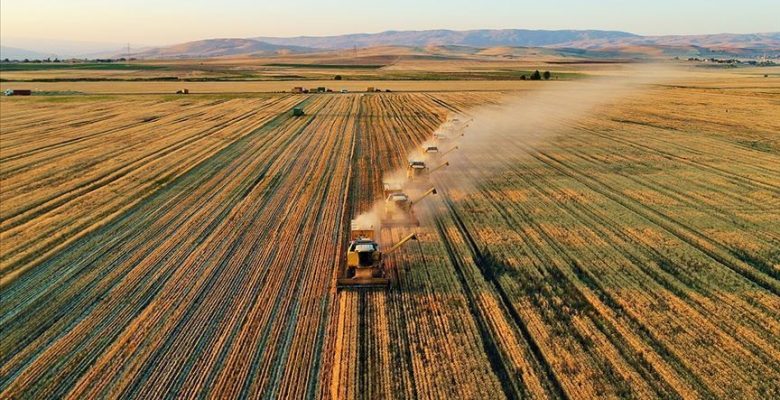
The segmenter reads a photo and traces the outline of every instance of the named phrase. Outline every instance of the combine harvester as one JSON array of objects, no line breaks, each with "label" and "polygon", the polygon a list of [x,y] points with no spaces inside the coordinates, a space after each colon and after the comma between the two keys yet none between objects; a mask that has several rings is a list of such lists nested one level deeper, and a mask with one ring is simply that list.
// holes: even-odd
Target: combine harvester
[{"label": "combine harvester", "polygon": [[375,237],[375,230],[371,227],[359,226],[353,219],[351,228],[350,241],[346,255],[346,262],[341,274],[337,281],[337,289],[344,289],[354,288],[358,289],[367,288],[388,288],[393,280],[391,276],[384,268],[383,257],[394,252],[411,240],[417,240],[416,233],[409,234],[385,252],[381,251]]},{"label": "combine harvester", "polygon": [[[360,226],[354,219],[351,223],[350,240],[346,254],[346,260],[337,280],[337,289],[389,288],[393,281],[391,275],[384,269],[383,257],[396,251],[409,241],[417,239],[416,233],[411,233],[392,246],[389,250],[382,252],[376,238],[377,232],[374,226]],[[380,220],[382,225],[388,227],[397,227],[418,226],[420,221],[415,217],[412,207],[431,194],[437,194],[437,190],[433,187],[429,188],[413,201],[405,192],[403,185],[396,182],[383,182],[383,188],[385,199],[384,212]],[[410,160],[407,166],[407,183],[416,186],[427,183],[430,174],[444,167],[449,166],[449,162],[444,162],[436,167],[429,170],[425,162],[421,160]],[[423,146],[424,154],[441,156],[459,148],[455,146],[446,152],[439,154],[438,146]]]},{"label": "combine harvester", "polygon": [[439,143],[443,142],[447,142],[449,141],[449,137],[446,133],[440,132],[436,132],[438,133],[434,133],[433,140]]},{"label": "combine harvester", "polygon": [[443,128],[456,132],[460,132],[462,137],[462,134],[469,125],[473,120],[473,117],[465,121],[462,121],[458,118],[452,118],[443,124]]},{"label": "combine harvester", "polygon": [[442,153],[438,145],[424,145],[422,148],[422,155],[429,156],[433,158],[439,158],[459,148],[457,145]]},{"label": "combine harvester", "polygon": [[[444,123],[439,129],[433,136],[433,140],[438,143],[449,142],[453,136],[465,136],[465,131],[473,119],[473,118],[466,121],[462,121],[457,118],[453,118]],[[448,132],[453,134],[448,136]]]},{"label": "combine harvester", "polygon": [[389,182],[385,181],[384,183],[383,181],[383,190],[384,196],[385,198],[391,194],[396,193],[402,193],[403,191],[403,185],[399,182]]},{"label": "combine harvester", "polygon": [[445,162],[436,167],[429,170],[425,162],[420,160],[413,160],[408,163],[407,169],[407,180],[411,183],[417,183],[421,182],[426,181],[430,174],[444,167],[449,165],[449,162]]},{"label": "combine harvester", "polygon": [[422,177],[423,177],[427,169],[427,166],[425,162],[420,160],[410,160],[407,166],[407,177],[406,175],[408,181],[413,181]]},{"label": "combine harvester", "polygon": [[403,192],[398,192],[390,193],[385,200],[384,211],[381,221],[382,225],[391,227],[406,226],[419,226],[419,222],[414,213],[413,206],[421,201],[430,194],[437,194],[436,189],[432,187],[412,201],[407,194]]}]

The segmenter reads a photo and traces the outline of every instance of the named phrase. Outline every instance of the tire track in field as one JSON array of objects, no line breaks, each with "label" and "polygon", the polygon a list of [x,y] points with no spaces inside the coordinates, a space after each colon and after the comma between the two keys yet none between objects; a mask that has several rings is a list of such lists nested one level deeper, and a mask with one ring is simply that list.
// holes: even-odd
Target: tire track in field
[{"label": "tire track in field", "polygon": [[722,254],[723,248],[700,233],[692,230],[669,218],[660,212],[650,208],[645,205],[619,195],[602,183],[590,177],[572,170],[560,161],[546,153],[532,149],[529,154],[534,158],[562,174],[581,183],[590,189],[632,211],[640,215],[707,255],[711,258],[757,285],[776,295],[780,295],[780,283],[776,280],[780,279],[780,271],[765,270],[761,269],[755,271],[753,266],[747,264],[730,256]]},{"label": "tire track in field", "polygon": [[[31,131],[27,123],[19,127],[20,142],[16,147],[28,147],[26,150],[2,157],[0,161],[7,162],[26,158],[38,154],[84,142],[109,134],[142,126],[151,122],[167,122],[158,117],[152,121],[132,115],[113,114],[114,119],[121,117],[120,121],[114,121],[110,119],[104,119],[100,121],[110,125],[106,129],[91,133],[80,134],[80,130],[73,132],[76,137],[60,136],[63,131],[70,133],[67,129],[55,124],[50,119],[45,126],[52,126],[41,132]],[[217,105],[213,103],[204,104],[196,103],[188,108],[176,110],[181,116],[171,120],[172,124],[203,116],[207,113],[201,110],[205,107],[211,107]],[[152,103],[150,106],[157,106],[145,112],[153,114],[171,114],[170,104],[163,103]],[[29,162],[19,166],[15,169],[6,168],[2,171],[3,175],[16,171],[21,168],[30,169],[38,164]],[[49,162],[67,156],[67,152],[55,152],[37,163],[44,161]],[[53,140],[55,142],[41,145],[37,142],[49,142]],[[50,130],[53,137],[44,136]],[[181,115],[184,110],[191,113]],[[5,132],[4,136],[14,136]],[[31,135],[35,140],[29,140]],[[6,152],[10,149],[7,145]],[[60,113],[67,116],[67,113]]]},{"label": "tire track in field", "polygon": [[[142,127],[151,130],[163,129],[169,126],[176,126],[194,121],[201,122],[201,118],[213,112],[220,112],[219,116],[223,117],[232,110],[226,105],[219,109],[210,104],[197,104],[187,110],[192,112],[166,121],[161,117],[153,121],[146,121],[145,119],[131,118],[118,126],[113,126],[117,122],[109,121],[103,122],[113,124],[104,130],[67,139],[51,144],[43,146],[37,146],[25,152],[8,157],[6,165],[0,177],[7,178],[9,174],[24,172],[44,164],[51,164],[57,161],[73,156],[72,152],[66,150],[75,145],[81,145],[77,150],[96,145],[105,145],[105,140],[115,134],[138,134],[138,128]],[[133,149],[143,142],[136,143],[130,142],[123,147],[113,149],[111,152],[101,153],[99,157],[89,160],[94,164],[123,155],[129,149]],[[157,114],[172,113],[170,106],[149,111]],[[50,153],[41,156],[38,160],[31,160],[21,163],[22,160],[41,153]],[[19,165],[11,168],[6,167],[9,161],[19,161]],[[178,131],[183,131],[188,126],[181,126]],[[182,109],[174,111],[180,113]],[[62,149],[63,151],[52,151]]]},{"label": "tire track in field", "polygon": [[[494,204],[495,209],[507,223],[507,226],[514,227],[535,226],[535,222],[529,217],[525,217],[523,212],[507,209],[497,203],[498,200],[488,195],[490,203]],[[546,268],[547,271],[553,275],[546,278],[558,284],[566,284],[570,290],[566,293],[577,294],[579,300],[571,300],[578,304],[588,304],[589,302],[576,286],[571,282],[571,274],[567,274],[562,271],[557,272],[553,269]],[[635,357],[626,352],[628,346],[622,342],[621,335],[612,336],[608,333],[616,331],[614,327],[610,327],[606,321],[599,324],[599,321],[593,320],[598,327],[600,324],[600,329],[606,329],[605,335],[611,340],[616,341],[614,346],[628,362]],[[645,375],[647,382],[655,382],[656,373],[646,365],[636,364],[632,362],[633,367],[641,374]],[[652,347],[659,351],[659,354],[670,354],[659,340],[653,337],[649,340],[646,335],[644,340],[648,340]],[[667,358],[676,368],[680,376],[685,376],[696,377],[685,369],[679,360],[670,360]],[[544,243],[554,249],[556,254],[567,254],[555,242],[552,238],[543,236]],[[669,396],[673,391],[662,382],[660,386],[656,386],[654,390],[658,393],[666,393],[665,396]],[[550,258],[533,250],[536,246],[529,244],[531,250],[540,261],[549,260]],[[695,385],[698,386],[700,391],[707,393],[706,389],[699,383]],[[503,285],[496,281],[496,285],[501,285],[504,291]],[[566,329],[567,332],[573,332],[573,329]],[[634,328],[641,325],[634,323]],[[478,247],[475,243],[474,247],[478,249]],[[602,359],[601,363],[606,366]],[[538,351],[543,354],[541,350]]]},{"label": "tire track in field", "polygon": [[672,161],[692,166],[698,169],[704,170],[725,178],[734,182],[738,182],[749,187],[760,187],[780,195],[780,185],[754,177],[744,176],[707,163],[692,160],[658,148],[641,144],[629,139],[615,137],[606,133],[601,133],[596,130],[588,130],[588,133],[647,153],[655,154]]},{"label": "tire track in field", "polygon": [[[599,284],[599,280],[578,266],[574,271],[579,279],[593,290],[600,298],[604,299],[611,309],[622,312],[622,308],[609,292]],[[546,190],[534,181],[545,182],[544,178],[530,170],[526,170],[522,173],[518,172],[518,176],[522,177],[526,183],[542,193]],[[671,288],[672,292],[685,300],[704,317],[713,319],[712,310],[706,310],[696,304],[683,292]],[[726,335],[746,346],[753,349],[753,355],[760,357],[764,357],[760,350],[749,343],[741,342],[739,337],[733,334],[735,327],[726,327],[721,329],[722,334]],[[590,218],[580,215],[578,211],[584,212],[588,210],[568,206],[565,202],[557,205],[565,210],[577,220],[586,221]],[[658,274],[653,272],[651,268],[642,268],[643,272],[647,273],[651,278],[656,280],[663,287],[669,290],[668,281],[659,278]],[[596,227],[603,226],[604,228],[611,229],[613,234],[620,236],[622,235],[607,222],[602,221],[596,217],[596,223],[587,226]],[[645,262],[638,260],[625,248],[623,255],[629,258],[634,265],[639,266],[645,265]],[[634,321],[633,330],[638,332],[645,331],[637,320],[629,319]],[[576,261],[573,255],[569,255],[570,259],[569,263],[576,266]],[[569,254],[564,248],[560,247],[558,252],[562,254]],[[658,289],[646,288],[647,293],[655,293]],[[765,357],[764,362],[771,364],[775,362]],[[554,243],[554,238],[547,237],[548,243]],[[620,338],[621,335],[613,334],[609,338]],[[659,354],[668,354],[668,350],[661,350]],[[674,275],[680,275],[675,273],[670,271]],[[638,280],[643,281],[642,276]],[[552,202],[552,199],[547,199]]]},{"label": "tire track in field", "polygon": [[[17,214],[17,219],[11,222],[11,227],[15,225],[21,227],[21,224],[46,211],[51,211],[58,207],[65,207],[69,201],[79,201],[80,197],[85,195],[95,190],[99,190],[104,186],[128,174],[132,174],[135,168],[142,166],[145,161],[153,156],[160,157],[172,154],[177,151],[185,149],[187,145],[197,144],[201,140],[218,131],[209,129],[205,134],[200,134],[184,142],[179,142],[154,153],[132,163],[128,166],[123,167],[112,175],[105,176],[102,180],[88,185],[80,184],[75,192],[70,192],[55,202],[50,204],[43,210],[37,210],[34,214]],[[44,244],[49,243],[53,240],[59,240],[63,245],[74,239],[74,237],[68,237],[65,232],[74,230],[74,226],[71,221],[65,220],[59,222],[60,226],[52,225],[48,229],[58,229],[57,236],[49,237],[35,246],[42,249]],[[27,257],[17,261],[14,265],[28,267],[33,263],[33,257],[39,259],[50,253],[31,253],[27,250]],[[148,195],[159,189],[160,185],[148,186],[155,182],[150,181],[139,187],[140,191],[136,195],[143,197]],[[220,141],[205,151],[210,152],[228,144]],[[103,214],[97,214],[92,217],[106,217],[111,218],[111,214],[115,212],[108,208]],[[177,174],[185,173],[187,169],[177,168],[169,171],[170,173]],[[17,230],[7,230],[4,225],[5,235],[10,235]],[[84,219],[81,223],[82,227],[89,226],[90,222]],[[128,198],[122,201],[137,202],[139,198]],[[13,256],[14,252],[4,253],[4,259]],[[18,248],[14,250],[18,253],[25,249]],[[266,123],[269,118],[265,118],[260,123]],[[17,259],[23,254],[19,253]],[[33,205],[38,203],[32,201]],[[236,139],[241,138],[240,134]],[[10,268],[14,270],[19,268]]]},{"label": "tire track in field", "polygon": [[[521,378],[513,376],[506,367],[503,354],[486,320],[478,307],[478,303],[463,272],[463,267],[455,255],[455,251],[448,239],[442,223],[439,217],[435,217],[435,223],[438,234],[444,245],[448,256],[467,299],[467,304],[472,317],[477,325],[480,337],[492,370],[499,380],[505,397],[509,399],[525,398],[529,395],[521,389],[524,384]],[[475,258],[475,262],[486,281],[495,284],[485,274],[485,272]],[[556,392],[556,397],[565,398],[564,391]],[[553,378],[553,387],[558,382]],[[505,310],[507,304],[502,301]],[[520,327],[521,332],[528,333]]]},{"label": "tire track in field", "polygon": [[[155,213],[165,215],[167,210],[163,207],[162,210],[158,205],[176,201],[178,197],[185,193],[174,190],[184,185],[191,187],[201,186],[200,182],[216,173],[220,171],[221,165],[223,165],[238,154],[245,152],[243,146],[254,139],[258,136],[267,135],[271,126],[267,128],[263,128],[256,130],[254,134],[249,135],[218,153],[208,161],[195,168],[188,174],[182,176],[172,185],[163,190],[151,198],[139,204],[131,211],[115,222],[100,231],[107,232],[112,229],[120,229],[119,232],[125,231],[136,235],[141,232],[130,230],[125,230],[122,225],[127,225],[127,221],[131,215],[137,215],[143,218],[155,218]],[[63,292],[57,291],[56,288],[49,287],[46,289],[54,289],[60,298],[66,298],[69,296],[74,300],[78,301],[84,294],[88,293],[90,289],[73,292],[70,285],[66,283],[68,289]],[[81,241],[81,243],[92,243],[97,246],[100,251],[104,251],[108,250],[103,246],[103,238],[105,234],[98,233]],[[30,280],[33,276],[28,276],[20,282],[15,282],[15,287],[9,288],[5,293],[10,295],[2,298],[7,299],[19,300],[25,297],[12,294],[15,289],[20,288],[23,283]],[[51,265],[51,267],[42,268],[36,268],[34,276],[38,276],[45,277],[44,272],[51,269],[53,261],[53,260],[46,262]],[[46,313],[51,314],[52,309],[51,305],[53,299],[49,298],[42,303],[39,302],[40,306],[45,307]],[[120,281],[113,281],[117,283],[111,283],[103,286],[105,291],[102,293],[107,293],[110,288],[115,286]],[[67,294],[69,289],[73,293],[84,293],[74,298]],[[219,205],[225,209],[231,205],[229,203],[224,205],[219,202],[214,202],[213,205]],[[130,223],[131,226],[142,227],[149,223]],[[66,304],[62,310],[68,313],[73,307]],[[41,312],[25,312],[24,315],[33,315],[40,316]],[[22,348],[24,344],[29,344],[33,338],[28,338],[26,343],[20,343],[16,345]],[[81,308],[85,314],[91,312],[91,307]],[[69,315],[75,321],[80,319],[79,314]],[[98,270],[104,274],[113,270],[109,268]],[[94,306],[96,300],[100,301],[100,297],[93,300],[87,300]],[[134,258],[139,258],[140,254],[133,252]],[[2,310],[9,310],[8,305],[4,305]],[[3,354],[14,354],[18,352],[5,352],[4,350]],[[215,221],[221,219],[220,214],[217,214]],[[81,270],[91,274],[94,270]],[[133,240],[124,240],[125,243],[133,243]],[[53,320],[60,320],[61,317],[54,316]],[[115,240],[116,244],[124,242],[119,240]],[[64,326],[66,332],[71,328]],[[9,331],[14,331],[13,327],[9,327]],[[7,383],[0,385],[3,389]],[[10,367],[9,363],[3,363],[8,367]],[[146,247],[151,251],[153,247]],[[283,149],[287,146],[281,146],[280,149]],[[59,336],[52,339],[56,341]],[[121,238],[122,234],[116,236]],[[36,284],[31,287],[40,286]],[[134,306],[131,303],[127,306]],[[46,329],[47,325],[42,325]],[[165,240],[164,236],[161,240]],[[209,173],[209,170],[214,172]]]},{"label": "tire track in field", "polygon": [[[761,230],[759,225],[739,217],[729,209],[715,205],[709,205],[700,210],[716,220],[720,220],[738,227],[743,231],[750,232],[755,236],[760,236],[762,242],[776,246],[780,246],[780,236],[775,235],[771,232]],[[647,179],[641,179],[629,174],[619,171],[608,170],[610,174],[619,176],[649,190],[661,193],[691,208],[696,208],[700,203],[697,199],[674,187]],[[581,151],[565,149],[566,152],[590,164],[589,167],[602,168],[603,166],[594,156],[585,154]],[[680,185],[688,188],[697,186],[711,190],[731,198],[736,203],[744,202],[744,198],[732,195],[724,190],[716,189],[710,186],[699,186],[698,182],[688,181],[691,185]],[[755,204],[756,208],[761,208],[763,212],[770,210]],[[632,162],[628,158],[618,155],[622,160]],[[585,146],[584,140],[579,143]]]}]

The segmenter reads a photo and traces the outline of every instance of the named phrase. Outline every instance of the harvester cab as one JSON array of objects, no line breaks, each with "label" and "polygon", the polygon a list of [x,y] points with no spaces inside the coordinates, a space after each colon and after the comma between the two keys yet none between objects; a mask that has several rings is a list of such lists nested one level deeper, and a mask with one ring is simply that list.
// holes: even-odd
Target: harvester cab
[{"label": "harvester cab", "polygon": [[[337,288],[341,289],[352,288],[387,288],[391,282],[390,276],[386,272],[382,261],[383,255],[375,238],[375,232],[372,226],[368,228],[357,226],[353,220],[349,246],[347,247],[346,264],[340,276],[337,280]],[[384,254],[389,254],[395,251],[410,240],[416,239],[416,234],[413,233],[401,240]]]},{"label": "harvester cab", "polygon": [[439,150],[438,146],[434,145],[425,145],[427,146],[423,146],[423,153],[427,155],[435,156],[439,155]]},{"label": "harvester cab", "polygon": [[409,162],[407,169],[407,180],[413,181],[419,178],[424,175],[427,169],[426,165],[424,161],[417,160],[413,160]]},{"label": "harvester cab", "polygon": [[353,220],[350,235],[350,242],[347,248],[346,261],[346,265],[337,283],[337,286],[344,287],[357,285],[371,287],[383,287],[389,285],[389,279],[385,277],[385,274],[381,264],[382,255],[379,249],[379,245],[375,239],[375,231],[373,226],[360,226]]},{"label": "harvester cab", "polygon": [[403,187],[401,183],[395,182],[384,182],[383,185],[383,192],[385,197],[387,197],[392,194],[395,193],[403,193]]},{"label": "harvester cab", "polygon": [[417,225],[417,221],[413,218],[411,207],[412,203],[408,195],[402,192],[396,192],[388,195],[385,201],[384,210],[381,221],[383,226],[398,226]]},{"label": "harvester cab", "polygon": [[412,203],[409,197],[405,193],[399,192],[401,193],[392,193],[385,199],[386,209],[391,206],[393,210],[400,210],[405,212],[409,212],[411,208]]}]

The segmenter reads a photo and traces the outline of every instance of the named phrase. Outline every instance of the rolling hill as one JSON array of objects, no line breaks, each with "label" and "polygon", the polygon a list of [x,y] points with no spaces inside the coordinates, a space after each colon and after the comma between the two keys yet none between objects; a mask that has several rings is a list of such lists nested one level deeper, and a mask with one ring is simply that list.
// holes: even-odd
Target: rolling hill
[{"label": "rolling hill", "polygon": [[44,53],[20,48],[7,46],[0,46],[0,59],[20,60],[25,59],[41,59],[51,57],[51,55]]},{"label": "rolling hill", "polygon": [[254,39],[277,45],[293,45],[324,49],[340,49],[356,47],[370,47],[386,45],[419,46],[442,45],[456,45],[480,48],[498,46],[542,47],[578,41],[597,40],[613,40],[640,37],[631,33],[615,31],[583,30],[562,30],[550,31],[544,30],[502,29],[500,30],[472,30],[464,31],[442,30],[406,31],[390,31],[372,34],[349,34],[345,35],[316,37],[306,36],[288,38],[260,37]]},{"label": "rolling hill", "polygon": [[390,31],[372,34],[353,34],[317,37],[305,36],[284,38],[272,37],[212,39],[189,42],[171,46],[147,49],[134,54],[137,58],[204,58],[234,56],[260,56],[317,53],[357,48],[409,48],[413,51],[440,56],[487,56],[499,54],[513,54],[517,56],[528,53],[607,58],[688,57],[755,57],[763,55],[780,55],[780,33],[692,35],[662,36],[642,36],[619,31],[581,30],[559,30],[555,31],[507,29],[503,30],[477,30],[463,31],[441,30],[413,31]]},{"label": "rolling hill", "polygon": [[242,55],[247,56],[260,56],[302,53],[314,51],[315,49],[292,45],[276,45],[252,39],[227,38],[225,39],[211,39],[189,42],[171,46],[154,48],[132,54],[133,57],[149,59],[166,58],[206,58]]}]

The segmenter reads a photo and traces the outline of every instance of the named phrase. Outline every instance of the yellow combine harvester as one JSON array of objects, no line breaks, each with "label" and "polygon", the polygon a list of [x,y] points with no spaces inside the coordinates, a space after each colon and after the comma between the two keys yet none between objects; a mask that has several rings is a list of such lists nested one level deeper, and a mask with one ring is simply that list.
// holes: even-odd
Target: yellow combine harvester
[{"label": "yellow combine harvester", "polygon": [[446,166],[449,166],[449,162],[445,162],[431,169],[429,169],[424,161],[417,160],[413,160],[408,163],[407,169],[407,178],[408,182],[415,183],[423,182],[427,181],[429,175],[438,170]]},{"label": "yellow combine harvester", "polygon": [[450,138],[449,137],[446,133],[440,132],[438,132],[434,134],[433,139],[434,141],[439,142],[445,142],[449,141]]},{"label": "yellow combine harvester", "polygon": [[412,201],[407,194],[400,192],[390,193],[385,200],[384,213],[381,221],[383,226],[404,226],[415,225],[419,226],[419,222],[414,214],[412,206],[418,203],[430,194],[437,194],[436,188],[431,188]]},{"label": "yellow combine harvester", "polygon": [[[454,146],[448,150],[442,152],[439,147],[429,146],[428,145],[427,149],[434,148],[437,150],[433,151],[425,151],[424,149],[424,154],[431,160],[438,161],[448,154],[460,148],[458,146]],[[429,173],[439,169],[438,167],[428,172]]]},{"label": "yellow combine harvester", "polygon": [[407,178],[410,182],[421,177],[426,173],[427,167],[424,161],[418,160],[412,160],[408,162],[407,171]]},{"label": "yellow combine harvester", "polygon": [[346,256],[346,263],[341,276],[337,280],[337,288],[341,289],[354,288],[371,288],[375,287],[386,288],[391,284],[391,278],[384,268],[383,261],[383,256],[393,253],[410,240],[416,240],[416,234],[412,233],[391,247],[388,251],[382,252],[375,238],[375,231],[372,226],[367,228],[357,226],[353,220],[350,241]]},{"label": "yellow combine harvester", "polygon": [[383,182],[383,190],[384,196],[385,198],[391,194],[396,193],[402,193],[403,191],[403,187],[402,183],[398,182],[389,182],[385,181],[387,182]]}]

